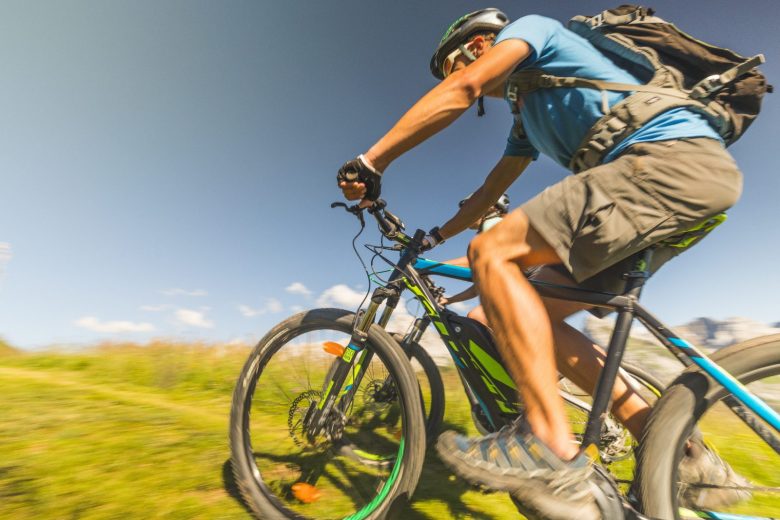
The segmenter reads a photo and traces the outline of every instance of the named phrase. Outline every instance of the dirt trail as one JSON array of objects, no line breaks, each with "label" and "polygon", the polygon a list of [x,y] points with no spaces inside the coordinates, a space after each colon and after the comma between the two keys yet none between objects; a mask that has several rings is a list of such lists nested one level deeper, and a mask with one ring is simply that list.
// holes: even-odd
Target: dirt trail
[{"label": "dirt trail", "polygon": [[229,409],[221,413],[195,406],[180,403],[170,400],[148,391],[119,389],[112,387],[107,383],[100,385],[80,381],[77,372],[58,370],[35,370],[12,367],[0,367],[0,379],[9,378],[23,379],[39,382],[43,385],[54,385],[82,392],[88,392],[116,400],[125,401],[130,404],[144,405],[167,410],[176,414],[180,419],[190,421],[199,426],[209,425],[221,427],[226,426]]}]

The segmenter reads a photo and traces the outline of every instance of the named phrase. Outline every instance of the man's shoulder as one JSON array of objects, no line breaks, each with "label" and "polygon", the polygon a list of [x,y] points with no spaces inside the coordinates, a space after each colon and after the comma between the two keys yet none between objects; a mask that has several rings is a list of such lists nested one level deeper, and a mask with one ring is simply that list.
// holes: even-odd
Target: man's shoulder
[{"label": "man's shoulder", "polygon": [[507,25],[499,34],[497,38],[497,42],[515,38],[527,41],[535,50],[540,51],[539,46],[549,42],[557,33],[567,29],[557,20],[540,15],[531,14],[519,18]]},{"label": "man's shoulder", "polygon": [[530,14],[518,18],[507,25],[501,32],[532,29],[537,31],[539,28],[552,29],[562,29],[566,27],[558,20],[541,15],[535,14]]}]

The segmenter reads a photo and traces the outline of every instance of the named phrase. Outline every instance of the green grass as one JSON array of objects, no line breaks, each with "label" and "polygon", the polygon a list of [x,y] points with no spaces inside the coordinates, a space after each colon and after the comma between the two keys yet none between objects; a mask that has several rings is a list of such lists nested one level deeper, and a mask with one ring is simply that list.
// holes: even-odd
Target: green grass
[{"label": "green grass", "polygon": [[[25,519],[129,519],[250,518],[236,492],[229,469],[228,424],[232,389],[248,353],[247,348],[184,344],[154,343],[144,346],[119,344],[103,345],[86,351],[21,353],[10,348],[0,348],[0,392],[2,405],[0,417],[0,518]],[[486,495],[470,489],[449,473],[434,456],[429,453],[412,508],[403,518],[418,519],[470,518],[479,519],[520,518],[504,494]],[[447,408],[444,427],[474,433],[467,404],[453,372],[446,372]],[[740,470],[768,481],[777,477],[776,455],[759,451],[753,469],[748,460]],[[720,432],[721,438],[741,441],[745,433]],[[725,447],[734,446],[735,442],[721,442]]]}]

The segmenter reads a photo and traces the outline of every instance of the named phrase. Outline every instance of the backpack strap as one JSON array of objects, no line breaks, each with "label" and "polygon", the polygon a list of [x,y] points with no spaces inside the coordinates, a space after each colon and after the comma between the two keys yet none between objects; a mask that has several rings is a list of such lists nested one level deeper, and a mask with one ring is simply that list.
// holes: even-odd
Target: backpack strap
[{"label": "backpack strap", "polygon": [[[638,52],[655,68],[656,74],[649,84],[641,85],[618,83],[586,78],[553,76],[539,69],[522,70],[512,73],[506,82],[505,95],[513,114],[519,113],[518,102],[521,96],[542,88],[588,88],[602,91],[602,117],[596,121],[577,148],[568,166],[575,173],[588,169],[600,164],[606,154],[615,146],[652,119],[664,112],[677,108],[685,107],[706,117],[721,136],[729,136],[732,131],[729,115],[718,102],[709,99],[712,95],[750,70],[764,62],[764,57],[760,54],[720,74],[708,77],[696,84],[690,92],[680,89],[677,80],[669,70],[661,65],[653,50],[638,48]],[[608,107],[606,91],[633,92],[613,107]],[[612,38],[619,41],[620,35]]]},{"label": "backpack strap", "polygon": [[741,76],[758,66],[766,62],[763,54],[759,54],[749,59],[722,73],[710,76],[702,80],[692,87],[690,97],[697,99],[701,99],[709,97],[730,83],[736,80]]},{"label": "backpack strap", "polygon": [[593,29],[604,26],[615,25],[622,25],[631,23],[645,18],[654,14],[652,9],[644,7],[630,5],[626,5],[612,10],[606,10],[592,17],[587,17],[586,23]]},{"label": "backpack strap", "polygon": [[518,113],[518,99],[523,95],[531,92],[540,88],[588,88],[602,91],[602,113],[606,115],[611,112],[606,95],[606,91],[635,92],[646,92],[679,99],[689,99],[688,94],[677,89],[650,85],[629,84],[574,77],[563,77],[546,74],[540,70],[522,70],[512,74],[507,82],[505,96],[509,101],[512,113]]},{"label": "backpack strap", "polygon": [[701,102],[695,100],[682,98],[676,96],[660,95],[654,92],[636,92],[612,107],[609,113],[601,117],[591,128],[585,136],[573,154],[568,167],[575,173],[589,169],[601,163],[604,157],[609,151],[652,119],[662,113],[675,108],[686,107],[702,113],[707,109]]}]

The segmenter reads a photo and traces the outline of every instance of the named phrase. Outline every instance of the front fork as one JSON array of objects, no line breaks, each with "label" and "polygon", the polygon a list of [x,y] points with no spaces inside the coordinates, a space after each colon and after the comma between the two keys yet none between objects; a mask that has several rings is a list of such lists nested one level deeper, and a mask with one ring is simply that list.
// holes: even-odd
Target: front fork
[{"label": "front fork", "polygon": [[[372,295],[371,302],[365,311],[359,314],[357,325],[354,329],[349,342],[342,355],[334,361],[334,368],[330,369],[332,374],[319,401],[311,407],[304,422],[307,435],[311,441],[317,438],[326,427],[335,405],[342,414],[349,410],[361,381],[375,353],[369,349],[364,349],[368,338],[368,331],[373,324],[381,304],[388,301],[379,321],[380,327],[385,328],[400,299],[400,289],[398,284],[391,284],[386,287],[378,287]],[[387,391],[389,377],[385,382],[381,391]]]}]

